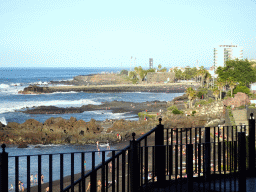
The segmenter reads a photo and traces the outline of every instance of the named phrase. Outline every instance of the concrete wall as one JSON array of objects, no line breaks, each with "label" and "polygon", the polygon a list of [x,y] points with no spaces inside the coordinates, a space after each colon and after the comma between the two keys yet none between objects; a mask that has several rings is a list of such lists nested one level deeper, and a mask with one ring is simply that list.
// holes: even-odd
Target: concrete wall
[{"label": "concrete wall", "polygon": [[175,74],[174,72],[151,72],[147,73],[147,82],[150,83],[158,83],[168,81],[168,77],[169,78],[169,82],[174,82]]}]

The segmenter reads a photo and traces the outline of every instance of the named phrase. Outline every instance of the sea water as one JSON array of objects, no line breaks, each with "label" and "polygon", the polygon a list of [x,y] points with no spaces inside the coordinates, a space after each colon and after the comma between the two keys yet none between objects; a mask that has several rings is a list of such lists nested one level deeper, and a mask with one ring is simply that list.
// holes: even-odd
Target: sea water
[{"label": "sea water", "polygon": [[48,94],[44,94],[36,95],[38,94],[26,95],[18,94],[18,92],[31,84],[37,84],[41,86],[52,86],[49,81],[61,81],[72,80],[74,76],[94,74],[104,72],[116,73],[122,70],[117,68],[42,68],[0,68],[0,121],[4,124],[11,122],[23,123],[29,119],[35,119],[42,123],[51,117],[61,117],[65,119],[69,119],[72,116],[87,122],[92,118],[96,120],[102,121],[106,119],[123,119],[138,120],[138,116],[130,113],[113,113],[110,111],[87,111],[83,113],[71,114],[27,114],[20,112],[28,108],[42,106],[71,107],[78,107],[89,104],[100,105],[102,102],[118,100],[116,101],[139,102],[152,101],[156,100],[163,101],[170,101],[175,97],[182,95],[184,93],[154,93],[146,92],[124,93],[95,93],[73,92],[60,92]]},{"label": "sea water", "polygon": [[[183,94],[184,93],[154,93],[146,92],[124,93],[92,93],[76,92],[56,93],[36,95],[26,95],[18,94],[18,92],[31,84],[37,84],[41,86],[53,86],[49,81],[63,81],[72,80],[74,76],[94,74],[104,72],[116,73],[123,69],[111,68],[0,68],[0,122],[6,125],[9,122],[23,123],[29,119],[35,119],[40,122],[44,123],[48,119],[52,117],[61,117],[65,119],[70,119],[71,116],[79,120],[81,119],[87,122],[91,120],[92,118],[98,121],[102,121],[106,119],[121,119],[138,120],[138,116],[131,113],[113,113],[109,110],[87,111],[83,113],[71,114],[28,114],[22,113],[22,110],[33,107],[44,106],[69,107],[78,107],[89,104],[100,105],[102,102],[118,100],[117,101],[137,102],[156,101],[170,101],[174,98]],[[9,156],[35,155],[39,154],[60,153],[69,153],[77,151],[81,151],[85,152],[89,151],[96,150],[96,146],[94,145],[76,146],[72,145],[49,145],[38,148],[31,146],[28,148],[20,149],[16,147],[7,147],[6,151],[9,153]],[[26,185],[26,157],[24,156],[19,158],[19,179]],[[9,157],[9,185],[14,184],[15,178],[15,157]],[[48,166],[49,168],[48,156],[42,156],[42,172],[45,182],[48,182]],[[53,172],[53,180],[59,179],[59,155],[54,155],[53,158]],[[70,154],[68,155],[64,155],[64,176],[70,175]],[[36,174],[38,165],[37,162],[37,156],[31,156],[31,174]],[[80,154],[75,154],[75,173],[79,173],[81,170],[81,158]],[[85,157],[89,169],[91,165],[91,157],[89,153]],[[100,162],[101,156],[96,155],[96,164]]]},{"label": "sea water", "polygon": [[[86,170],[91,170],[92,166],[92,155],[91,151],[97,151],[97,145],[85,145],[81,146],[75,145],[29,145],[29,148],[20,148],[14,147],[6,148],[9,158],[8,159],[8,184],[10,189],[11,184],[15,185],[15,157],[19,155],[19,169],[18,180],[24,183],[25,188],[27,188],[27,156],[30,155],[30,174],[33,174],[33,176],[38,175],[38,155],[41,155],[41,172],[44,176],[44,183],[49,182],[49,154],[53,154],[52,159],[52,180],[60,180],[60,157],[59,153],[68,153],[63,155],[63,162],[64,166],[63,169],[63,173],[64,177],[71,175],[71,153],[75,153],[74,156],[74,174],[81,173],[81,152],[83,152],[84,158],[86,161]],[[102,152],[95,152],[95,164],[96,166],[101,163],[102,157]],[[106,161],[109,157],[109,151],[106,151],[105,156]],[[100,150],[103,151],[107,149],[106,147],[100,147]],[[110,146],[110,150],[115,150],[115,147]],[[32,182],[31,186],[37,185],[37,183]],[[37,179],[41,179],[39,175]]]}]

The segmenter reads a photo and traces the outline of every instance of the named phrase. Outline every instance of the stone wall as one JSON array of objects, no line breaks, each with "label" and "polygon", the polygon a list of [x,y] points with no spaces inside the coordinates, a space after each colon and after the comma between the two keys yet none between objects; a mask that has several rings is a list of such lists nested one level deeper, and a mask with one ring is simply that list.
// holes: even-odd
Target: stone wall
[{"label": "stone wall", "polygon": [[175,74],[174,72],[150,72],[148,73],[147,74],[147,83],[160,83],[160,82],[162,83],[168,80],[169,77],[169,82],[174,82]]},{"label": "stone wall", "polygon": [[215,101],[215,102],[205,105],[191,109],[184,110],[184,114],[192,115],[192,111],[196,111],[195,116],[201,116],[205,115],[210,116],[215,115],[224,117],[223,116],[226,114],[223,114],[224,108],[223,101]]}]

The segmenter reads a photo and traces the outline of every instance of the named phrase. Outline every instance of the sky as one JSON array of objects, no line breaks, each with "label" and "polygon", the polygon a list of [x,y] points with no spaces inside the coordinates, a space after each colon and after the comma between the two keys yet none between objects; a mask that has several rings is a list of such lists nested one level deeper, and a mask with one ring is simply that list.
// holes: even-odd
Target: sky
[{"label": "sky", "polygon": [[215,45],[231,43],[243,47],[245,59],[256,59],[256,24],[256,0],[147,0],[95,0],[91,1],[85,0],[0,0],[0,67],[106,67],[133,68],[138,65],[146,69],[149,67],[149,58],[153,58],[153,68],[160,64],[164,67],[170,68],[176,66],[184,67],[189,66],[200,66],[209,67],[213,65],[213,49]]}]

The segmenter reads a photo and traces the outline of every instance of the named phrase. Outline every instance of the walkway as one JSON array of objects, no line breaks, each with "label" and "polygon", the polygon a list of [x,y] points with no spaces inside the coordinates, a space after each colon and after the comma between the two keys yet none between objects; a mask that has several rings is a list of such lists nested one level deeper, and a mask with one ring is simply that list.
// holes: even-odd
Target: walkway
[{"label": "walkway", "polygon": [[246,109],[238,109],[240,110],[236,109],[238,110],[232,110],[233,116],[235,120],[235,124],[238,125],[243,124],[248,125],[247,113]]}]

